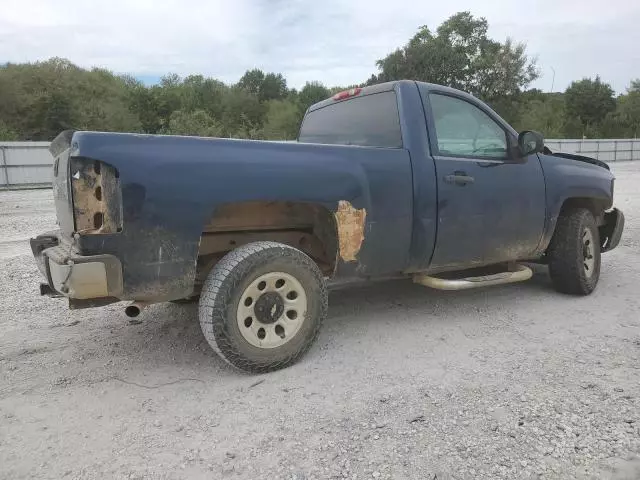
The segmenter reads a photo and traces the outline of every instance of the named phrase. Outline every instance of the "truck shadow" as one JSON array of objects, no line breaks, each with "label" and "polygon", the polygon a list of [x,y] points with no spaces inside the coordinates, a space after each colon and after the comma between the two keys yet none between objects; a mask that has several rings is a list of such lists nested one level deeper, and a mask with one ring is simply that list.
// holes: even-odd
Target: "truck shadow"
[{"label": "truck shadow", "polygon": [[[545,269],[537,267],[533,279],[523,283],[461,291],[438,291],[414,284],[408,280],[399,280],[379,282],[331,291],[328,316],[318,342],[324,344],[323,348],[331,350],[332,339],[339,337],[341,342],[361,339],[363,329],[390,322],[421,322],[426,329],[435,322],[448,322],[450,317],[463,315],[464,321],[473,322],[477,309],[495,305],[513,303],[514,299],[525,297],[531,301],[539,301],[541,297],[555,294]],[[148,340],[145,344],[130,347],[146,349],[148,355],[156,356],[161,352],[165,352],[164,361],[188,364],[194,362],[205,365],[213,363],[216,370],[232,372],[223,361],[211,361],[218,356],[210,348],[200,330],[197,304],[178,305],[169,303],[152,307],[142,315],[155,317],[160,322],[146,321],[143,329]],[[315,345],[308,356],[312,356],[319,345]]]},{"label": "truck shadow", "polygon": [[509,303],[522,294],[535,301],[536,296],[556,295],[545,266],[535,265],[533,277],[526,282],[466,290],[454,291],[441,291],[415,284],[409,280],[394,280],[347,288],[331,292],[328,324],[343,318],[347,321],[370,321],[371,317],[383,312],[402,309],[406,312],[427,312],[437,309],[439,316],[446,317],[448,313],[485,305],[489,302],[496,303]]},{"label": "truck shadow", "polygon": [[[502,329],[504,322],[495,314],[506,309],[516,313],[551,295],[559,295],[554,292],[545,269],[537,267],[533,279],[523,283],[462,291],[438,291],[414,284],[408,280],[385,281],[331,292],[328,317],[318,339],[303,360],[290,369],[283,370],[277,375],[312,375],[318,365],[343,356],[354,348],[362,350],[359,358],[364,361],[369,345],[380,345],[390,328],[401,325],[395,336],[395,344],[414,348],[413,335],[423,338],[431,332],[454,327],[472,327],[493,322]],[[230,367],[217,356],[205,339],[200,329],[197,304],[178,304],[164,303],[150,306],[140,317],[141,323],[129,325],[122,309],[124,304],[93,311],[82,334],[67,343],[78,358],[82,358],[85,363],[82,368],[102,369],[104,365],[109,365],[103,375],[138,380],[152,374],[155,382],[165,377],[193,377],[207,381],[246,382],[245,376]],[[80,318],[86,313],[73,313]],[[138,366],[128,371],[131,365]]]}]

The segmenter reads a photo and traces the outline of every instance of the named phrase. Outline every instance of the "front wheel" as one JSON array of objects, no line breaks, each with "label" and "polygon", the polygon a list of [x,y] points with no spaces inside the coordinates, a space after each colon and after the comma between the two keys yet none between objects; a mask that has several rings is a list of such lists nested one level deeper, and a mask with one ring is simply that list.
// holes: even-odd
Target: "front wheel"
[{"label": "front wheel", "polygon": [[600,276],[601,258],[599,232],[592,214],[589,210],[580,208],[562,211],[558,220],[554,234],[547,252],[550,276],[556,289],[563,293],[578,295],[588,295],[595,290]]},{"label": "front wheel", "polygon": [[287,245],[271,242],[257,242],[242,246],[226,255],[210,272],[202,290],[199,307],[199,314],[202,331],[212,348],[226,361],[237,368],[254,373],[261,373],[286,367],[297,361],[311,346],[327,313],[328,296],[323,276],[315,262],[302,252]]}]

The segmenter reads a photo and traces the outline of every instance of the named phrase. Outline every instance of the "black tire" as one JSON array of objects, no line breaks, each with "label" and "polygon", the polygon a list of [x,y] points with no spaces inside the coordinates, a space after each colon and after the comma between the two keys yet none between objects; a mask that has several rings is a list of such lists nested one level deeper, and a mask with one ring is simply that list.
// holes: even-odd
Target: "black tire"
[{"label": "black tire", "polygon": [[[550,276],[556,290],[562,293],[577,295],[589,295],[595,290],[600,276],[601,258],[599,232],[592,214],[589,210],[581,208],[562,210],[547,253]],[[587,253],[583,239],[588,236],[587,231],[592,235]],[[591,261],[586,260],[588,255],[592,256],[592,268],[587,268]]]},{"label": "black tire", "polygon": [[[226,362],[239,369],[253,373],[262,373],[287,367],[296,362],[312,345],[326,316],[328,308],[328,295],[323,275],[314,261],[302,252],[290,246],[273,242],[255,242],[240,247],[229,253],[216,264],[209,274],[202,289],[199,307],[199,317],[202,330],[209,344]],[[295,278],[304,289],[307,303],[306,312],[297,332],[283,345],[272,348],[260,348],[249,343],[240,330],[237,318],[238,306],[245,289],[260,276],[271,272],[283,272]]]}]

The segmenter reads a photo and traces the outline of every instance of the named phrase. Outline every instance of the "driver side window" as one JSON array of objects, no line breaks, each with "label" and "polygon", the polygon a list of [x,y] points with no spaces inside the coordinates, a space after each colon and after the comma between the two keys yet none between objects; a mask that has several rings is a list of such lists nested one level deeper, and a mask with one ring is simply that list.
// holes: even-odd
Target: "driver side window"
[{"label": "driver side window", "polygon": [[503,159],[507,157],[507,141],[506,132],[492,119],[480,109],[470,103],[458,98],[439,94],[430,94],[429,96],[435,124],[437,145],[440,155],[449,156],[483,157]]}]

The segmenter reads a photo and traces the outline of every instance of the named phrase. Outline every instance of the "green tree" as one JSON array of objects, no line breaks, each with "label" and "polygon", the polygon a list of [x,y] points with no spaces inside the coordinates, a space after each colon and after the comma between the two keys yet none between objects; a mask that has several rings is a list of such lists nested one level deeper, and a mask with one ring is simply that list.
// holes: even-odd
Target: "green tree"
[{"label": "green tree", "polygon": [[[19,123],[20,118],[19,116],[22,112],[21,104],[26,101],[26,98],[21,98],[19,94],[19,80],[15,79],[15,74],[11,71],[15,68],[11,65],[0,66],[0,125],[2,125],[5,137],[9,136],[8,132],[15,132],[21,131]],[[3,138],[6,140],[10,140],[10,138]]]},{"label": "green tree", "polygon": [[[602,82],[598,75],[594,80],[587,78],[577,81],[572,82],[565,92],[566,114],[568,119],[576,119],[583,125],[583,132],[580,136],[584,135],[589,137],[598,135],[600,126],[608,114],[614,111],[616,107],[616,103],[614,97],[614,92],[610,85]],[[573,120],[573,124],[577,126],[577,122]],[[574,129],[572,134],[576,133]]]},{"label": "green tree", "polygon": [[266,74],[257,68],[246,72],[238,82],[237,86],[257,96],[260,101],[266,101],[285,98],[287,94],[287,88],[286,81],[282,74],[270,73]]},{"label": "green tree", "polygon": [[164,126],[168,123],[169,119],[173,112],[180,109],[182,105],[181,101],[182,85],[181,78],[176,74],[169,74],[162,77],[159,84],[151,87],[151,92],[154,98],[157,108],[160,124]]},{"label": "green tree", "polygon": [[617,111],[615,112],[610,112],[601,123],[596,134],[598,138],[618,138],[630,136],[634,135],[629,133],[632,129],[632,127],[626,123],[624,118],[619,115]]},{"label": "green tree", "polygon": [[570,116],[566,116],[564,122],[563,129],[564,135],[560,138],[578,138],[589,137],[587,129],[578,117]]},{"label": "green tree", "polygon": [[504,44],[488,38],[488,21],[484,18],[475,18],[468,12],[460,12],[451,17],[438,27],[435,33],[431,32],[427,26],[421,27],[405,46],[396,50],[377,62],[380,73],[371,77],[367,84],[407,78],[450,86],[467,91],[487,101],[506,96],[517,94],[539,76],[535,61],[526,55],[524,44],[515,43],[509,38]]},{"label": "green tree", "polygon": [[628,94],[619,96],[616,102],[616,108],[615,112],[609,113],[605,119],[602,126],[602,132],[605,136],[622,138],[626,137],[637,138],[640,134],[640,89],[633,89],[633,81],[631,86],[628,90]]},{"label": "green tree", "polygon": [[265,75],[263,71],[259,69],[253,69],[245,72],[238,82],[237,86],[255,95],[259,95],[265,78]]},{"label": "green tree", "polygon": [[28,139],[39,140],[53,139],[61,131],[74,128],[78,123],[79,117],[78,112],[73,109],[70,99],[61,92],[54,91],[50,93],[43,93],[37,96],[36,100],[32,104],[32,113],[26,126]]},{"label": "green tree", "polygon": [[18,132],[22,140],[49,140],[59,133],[60,129],[68,128],[74,125],[79,116],[80,103],[75,100],[80,70],[69,62],[58,58],[54,58],[47,61],[30,64],[7,64],[0,67],[0,118],[13,132]]},{"label": "green tree", "polygon": [[192,75],[185,78],[181,85],[180,94],[180,98],[181,108],[190,111],[200,109],[207,111],[212,118],[220,119],[222,115],[222,100],[228,88],[224,83],[214,79],[206,78],[201,75]]},{"label": "green tree", "polygon": [[79,103],[73,106],[73,110],[77,112],[73,124],[73,128],[88,130],[97,130],[127,132],[141,132],[142,128],[139,118],[130,108],[128,102],[127,79],[122,77],[118,77],[109,71],[102,69],[93,69],[89,71],[83,71],[79,77],[75,92],[77,96],[81,99]]},{"label": "green tree", "polygon": [[49,140],[55,137],[61,130],[70,128],[115,131],[140,131],[142,127],[136,114],[130,110],[129,105],[126,79],[120,78],[105,70],[98,69],[88,70],[82,69],[63,59],[54,58],[44,62],[38,62],[30,64],[7,64],[0,67],[0,119],[23,140]]},{"label": "green tree", "polygon": [[262,132],[262,136],[266,139],[275,140],[291,140],[297,137],[301,119],[300,110],[294,102],[287,100],[273,100],[268,103],[268,107]]},{"label": "green tree", "polygon": [[224,126],[226,136],[238,138],[256,138],[258,131],[262,128],[263,117],[265,113],[265,104],[260,102],[257,96],[242,88],[236,86],[228,90],[222,101],[223,112],[222,117],[222,123]]},{"label": "green tree", "polygon": [[0,141],[11,141],[18,140],[18,134],[7,125],[1,120],[0,121]]},{"label": "green tree", "polygon": [[620,121],[624,126],[624,136],[636,138],[640,135],[640,79],[635,79],[630,82],[630,86],[627,90],[628,93],[619,97],[617,103],[616,115],[619,117]]},{"label": "green tree", "polygon": [[287,96],[287,84],[282,74],[268,73],[264,78],[259,93],[259,97],[261,101],[265,101],[282,99]]},{"label": "green tree", "polygon": [[298,100],[301,110],[303,114],[310,106],[323,100],[331,96],[331,91],[321,83],[316,81],[307,82],[298,94]]},{"label": "green tree", "polygon": [[129,77],[123,77],[126,87],[126,96],[129,110],[139,119],[143,132],[154,134],[159,132],[162,126],[162,120],[160,116],[158,99],[153,90],[147,87],[136,79]]},{"label": "green tree", "polygon": [[[302,117],[309,106],[350,87],[327,87],[318,82],[307,82],[301,90],[289,89],[283,76],[278,73],[265,73],[258,69],[247,71],[235,86],[229,86],[218,80],[193,74],[183,79],[175,74],[165,75],[157,85],[146,86],[131,76],[119,76],[103,69],[82,69],[65,59],[53,58],[42,62],[0,65],[0,139],[50,140],[65,128],[79,129],[251,138],[295,139]],[[464,12],[451,17],[433,32],[423,26],[407,44],[378,62],[380,72],[369,79],[366,84],[406,77],[446,84],[469,91],[482,98],[518,129],[537,129],[548,137],[597,137],[632,137],[640,134],[640,79],[632,81],[626,94],[614,98],[612,88],[599,79],[574,82],[564,94],[549,94],[536,90],[523,91],[524,86],[536,76],[535,62],[527,57],[523,46],[508,40],[501,44],[487,37],[487,21]]]},{"label": "green tree", "polygon": [[180,135],[210,137],[219,137],[223,135],[223,127],[204,110],[197,110],[189,111],[177,110],[172,113],[168,122],[163,128],[161,133],[165,134]]},{"label": "green tree", "polygon": [[526,92],[520,99],[520,108],[518,114],[518,119],[512,125],[518,130],[533,130],[538,131],[543,134],[546,138],[561,138],[564,136],[565,108],[564,100],[561,94],[544,94],[538,90],[533,92]]}]

